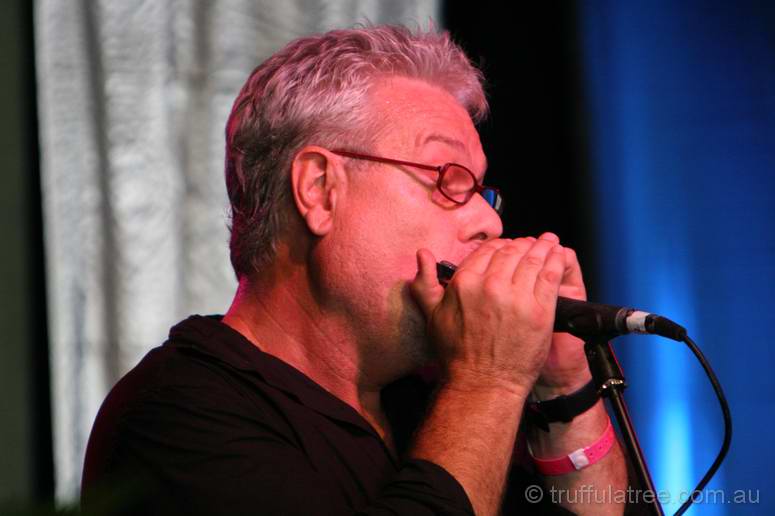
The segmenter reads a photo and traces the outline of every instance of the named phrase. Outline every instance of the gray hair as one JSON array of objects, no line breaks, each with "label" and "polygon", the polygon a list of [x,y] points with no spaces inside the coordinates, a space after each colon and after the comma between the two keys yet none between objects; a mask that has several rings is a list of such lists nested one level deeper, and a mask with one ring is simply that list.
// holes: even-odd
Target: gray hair
[{"label": "gray hair", "polygon": [[330,146],[346,137],[353,147],[368,146],[379,123],[369,112],[368,92],[379,77],[398,76],[423,80],[448,92],[468,111],[474,122],[482,121],[488,110],[481,72],[472,65],[462,49],[452,42],[448,33],[414,31],[398,26],[368,26],[346,30],[339,30],[294,40],[254,70],[236,98],[226,128],[226,185],[231,206],[230,245],[231,262],[238,278],[249,276],[274,259],[277,244],[291,207],[290,165],[297,152],[307,144]]}]

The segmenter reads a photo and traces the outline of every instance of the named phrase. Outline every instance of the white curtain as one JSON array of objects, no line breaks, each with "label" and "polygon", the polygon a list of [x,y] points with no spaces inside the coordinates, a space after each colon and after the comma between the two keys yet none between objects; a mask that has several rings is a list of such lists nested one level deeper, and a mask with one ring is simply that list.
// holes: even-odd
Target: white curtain
[{"label": "white curtain", "polygon": [[99,405],[111,386],[149,350],[164,340],[171,325],[191,313],[222,313],[230,302],[236,284],[227,258],[227,206],[223,176],[223,129],[232,101],[250,71],[273,52],[297,36],[367,21],[425,26],[439,20],[437,1],[193,0],[38,0],[35,9],[35,26],[47,272],[55,462],[57,500],[68,503],[77,497],[86,442]]}]

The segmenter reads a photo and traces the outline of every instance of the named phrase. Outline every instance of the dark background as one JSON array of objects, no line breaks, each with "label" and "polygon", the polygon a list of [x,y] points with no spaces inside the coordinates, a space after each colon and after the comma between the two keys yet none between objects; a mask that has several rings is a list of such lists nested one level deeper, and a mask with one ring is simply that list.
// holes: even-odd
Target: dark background
[{"label": "dark background", "polygon": [[489,163],[487,182],[501,187],[506,201],[504,224],[507,236],[536,235],[544,231],[556,232],[565,243],[582,251],[590,250],[583,232],[587,226],[584,187],[588,182],[585,173],[582,86],[576,29],[577,25],[575,5],[571,2],[545,2],[540,5],[520,5],[516,13],[514,5],[490,6],[486,9],[476,8],[465,2],[447,2],[444,11],[444,25],[485,74],[492,116],[479,128]]},{"label": "dark background", "polygon": [[12,498],[17,499],[50,500],[54,490],[50,405],[43,235],[36,110],[34,41],[32,30],[32,2],[21,0],[0,2],[0,149],[0,233],[2,240],[0,247],[0,327],[3,333],[0,348],[0,486],[0,513],[3,501]]}]

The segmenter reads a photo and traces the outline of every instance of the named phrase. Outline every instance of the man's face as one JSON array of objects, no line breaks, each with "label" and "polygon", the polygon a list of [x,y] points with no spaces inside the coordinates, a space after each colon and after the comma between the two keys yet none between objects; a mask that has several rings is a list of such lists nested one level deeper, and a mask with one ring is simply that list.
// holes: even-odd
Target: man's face
[{"label": "man's face", "polygon": [[[364,162],[348,171],[347,189],[337,206],[333,230],[322,251],[327,255],[329,276],[328,290],[339,293],[348,315],[354,318],[366,352],[379,355],[383,362],[401,367],[414,367],[428,357],[428,345],[425,338],[425,319],[409,294],[408,285],[417,273],[416,251],[420,248],[430,249],[437,259],[458,263],[485,241],[499,236],[502,231],[500,218],[481,196],[475,195],[463,206],[452,203],[436,189],[437,172],[401,166]],[[368,152],[374,155],[432,165],[454,162],[468,167],[481,183],[486,167],[486,161],[478,134],[468,114],[449,93],[421,81],[403,78],[382,80],[372,93],[373,116],[385,124],[379,140]]]}]

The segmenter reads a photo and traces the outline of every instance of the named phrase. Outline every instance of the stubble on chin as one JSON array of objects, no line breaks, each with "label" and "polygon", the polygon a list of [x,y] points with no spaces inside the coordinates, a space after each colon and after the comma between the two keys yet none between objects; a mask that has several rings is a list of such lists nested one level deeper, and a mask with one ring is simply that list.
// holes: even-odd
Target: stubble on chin
[{"label": "stubble on chin", "polygon": [[407,363],[407,373],[426,365],[434,359],[434,354],[427,330],[427,321],[421,310],[412,297],[409,291],[409,284],[405,283],[398,293],[398,322],[396,330],[397,334],[395,343],[399,353]]}]

